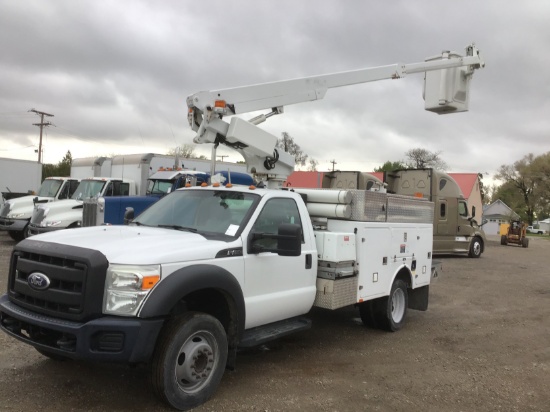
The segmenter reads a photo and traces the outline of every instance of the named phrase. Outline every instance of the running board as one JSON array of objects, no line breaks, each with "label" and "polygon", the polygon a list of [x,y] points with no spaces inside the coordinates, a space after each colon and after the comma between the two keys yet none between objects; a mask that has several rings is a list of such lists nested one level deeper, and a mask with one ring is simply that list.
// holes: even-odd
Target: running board
[{"label": "running board", "polygon": [[296,332],[306,330],[311,328],[311,319],[300,317],[298,318],[293,318],[250,329],[245,331],[239,345],[242,348],[248,348],[263,344],[267,342],[290,334]]}]

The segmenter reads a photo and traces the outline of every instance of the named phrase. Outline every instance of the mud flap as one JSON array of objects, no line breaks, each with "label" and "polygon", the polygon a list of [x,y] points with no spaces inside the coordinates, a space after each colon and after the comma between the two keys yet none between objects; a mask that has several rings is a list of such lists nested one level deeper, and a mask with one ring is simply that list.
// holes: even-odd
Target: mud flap
[{"label": "mud flap", "polygon": [[429,295],[429,285],[428,285],[414,289],[408,289],[408,308],[415,310],[425,311],[428,309]]}]

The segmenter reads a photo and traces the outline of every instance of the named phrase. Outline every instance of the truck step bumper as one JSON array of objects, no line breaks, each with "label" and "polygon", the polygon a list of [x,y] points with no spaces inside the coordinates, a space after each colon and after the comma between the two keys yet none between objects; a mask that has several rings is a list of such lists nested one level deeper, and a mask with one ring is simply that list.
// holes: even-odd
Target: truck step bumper
[{"label": "truck step bumper", "polygon": [[247,348],[263,344],[267,342],[287,335],[296,332],[309,329],[311,328],[311,319],[300,317],[281,321],[250,329],[245,331],[240,343],[239,342],[239,347],[243,348]]},{"label": "truck step bumper", "polygon": [[156,319],[120,318],[112,316],[108,316],[96,319],[83,323],[63,320],[38,314],[20,307],[10,302],[6,294],[0,297],[0,328],[8,334],[39,349],[68,358],[115,362],[125,362],[136,363],[148,361],[152,355],[158,334],[163,324],[163,319]]}]

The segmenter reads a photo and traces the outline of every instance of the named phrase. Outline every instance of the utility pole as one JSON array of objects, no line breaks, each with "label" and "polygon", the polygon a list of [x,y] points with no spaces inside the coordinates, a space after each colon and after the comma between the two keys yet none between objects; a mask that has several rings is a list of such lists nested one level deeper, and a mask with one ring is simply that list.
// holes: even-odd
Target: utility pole
[{"label": "utility pole", "polygon": [[43,128],[44,126],[48,126],[52,124],[51,122],[44,122],[44,116],[46,116],[53,117],[54,115],[32,109],[30,109],[29,112],[33,112],[41,116],[41,120],[40,123],[32,124],[40,127],[40,136],[38,154],[38,163],[41,163],[42,159],[42,144]]},{"label": "utility pole", "polygon": [[336,170],[335,169],[335,164],[336,164],[338,163],[334,160],[331,160],[330,163],[332,163],[332,171]]}]

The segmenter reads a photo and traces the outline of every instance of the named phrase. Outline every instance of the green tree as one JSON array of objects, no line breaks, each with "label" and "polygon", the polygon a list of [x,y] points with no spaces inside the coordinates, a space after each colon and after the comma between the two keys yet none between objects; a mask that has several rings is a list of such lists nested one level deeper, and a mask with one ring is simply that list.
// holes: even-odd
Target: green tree
[{"label": "green tree", "polygon": [[[504,181],[504,187],[502,191],[511,192],[510,195],[518,196],[520,200],[514,210],[521,216],[531,225],[536,218],[548,212],[550,165],[550,153],[537,157],[530,153],[511,165],[502,165],[495,177]],[[498,191],[500,197],[501,190]],[[505,203],[507,202],[501,198]]]},{"label": "green tree", "polygon": [[290,136],[287,132],[283,132],[281,138],[277,140],[276,147],[282,149],[290,154],[294,156],[296,165],[301,166],[305,166],[308,156],[308,155],[303,152],[300,147],[296,142],[295,144],[294,138]]},{"label": "green tree", "polygon": [[386,161],[382,166],[374,169],[375,172],[384,172],[388,171],[388,172],[406,168],[406,165],[404,164],[400,161],[390,162],[392,161]]},{"label": "green tree", "polygon": [[416,148],[410,150],[405,153],[405,155],[408,160],[405,165],[409,168],[417,169],[428,168],[433,168],[439,170],[444,170],[448,168],[447,164],[442,160],[440,156],[442,152],[441,151],[431,152],[426,149],[420,148]]},{"label": "green tree", "polygon": [[70,151],[67,152],[61,161],[57,165],[51,164],[43,164],[42,169],[42,179],[53,176],[70,176],[72,161],[72,155]]},{"label": "green tree", "polygon": [[63,158],[58,164],[58,172],[60,176],[70,176],[72,161],[72,155],[70,151],[67,151],[67,152]]},{"label": "green tree", "polygon": [[523,196],[521,195],[520,191],[518,191],[516,186],[511,182],[506,182],[501,185],[494,188],[494,192],[492,196],[492,201],[500,200],[503,202],[520,216],[521,220],[526,221],[529,219],[525,211],[524,202]]}]

